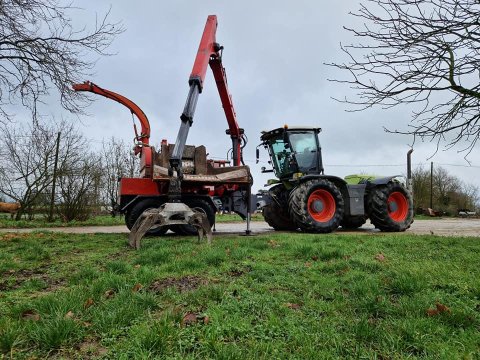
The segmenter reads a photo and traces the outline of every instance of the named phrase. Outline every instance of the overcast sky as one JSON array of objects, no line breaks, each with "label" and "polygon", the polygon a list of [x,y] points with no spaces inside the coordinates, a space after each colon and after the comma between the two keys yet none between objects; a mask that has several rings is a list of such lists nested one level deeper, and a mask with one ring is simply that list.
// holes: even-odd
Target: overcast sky
[{"label": "overcast sky", "polygon": [[[254,190],[261,188],[270,174],[260,175],[260,166],[266,166],[267,154],[262,152],[260,164],[255,165],[255,148],[259,142],[260,131],[285,125],[319,125],[323,130],[320,135],[326,173],[342,176],[364,172],[382,175],[405,173],[406,154],[412,141],[410,137],[385,133],[384,127],[392,129],[406,129],[410,120],[409,108],[396,108],[388,111],[380,109],[353,113],[346,112],[346,105],[335,102],[332,97],[341,98],[352,94],[346,85],[329,82],[327,78],[339,78],[347,75],[322,64],[326,62],[340,62],[346,60],[338,44],[355,41],[342,27],[357,21],[347,13],[358,9],[358,2],[352,1],[178,1],[136,1],[118,0],[114,2],[87,0],[74,3],[83,9],[74,12],[75,22],[88,26],[111,7],[111,21],[121,21],[127,30],[116,39],[111,49],[117,55],[100,59],[90,80],[105,88],[126,96],[138,104],[150,119],[152,130],[151,143],[158,144],[162,138],[174,143],[180,123],[179,119],[188,91],[188,79],[207,16],[212,13],[218,16],[217,41],[225,47],[223,60],[239,123],[249,138],[244,157],[255,178]],[[211,157],[224,158],[232,140],[224,133],[227,125],[212,74],[208,69],[204,90],[200,96],[188,143],[195,145],[204,144]],[[99,97],[88,110],[90,115],[81,118],[86,136],[97,143],[112,136],[131,141],[133,134],[131,117],[128,110],[115,102]],[[417,143],[414,148],[413,163],[429,165],[431,161],[442,166],[465,181],[480,186],[480,152],[478,148],[468,157],[474,167],[469,167],[459,150],[439,151],[432,159],[428,159],[436,151],[433,143]]]}]

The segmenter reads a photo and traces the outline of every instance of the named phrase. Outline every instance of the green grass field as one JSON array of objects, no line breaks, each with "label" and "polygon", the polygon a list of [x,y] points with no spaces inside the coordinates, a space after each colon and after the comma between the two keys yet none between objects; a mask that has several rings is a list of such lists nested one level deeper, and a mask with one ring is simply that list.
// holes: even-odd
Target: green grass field
[{"label": "green grass field", "polygon": [[[10,219],[10,215],[4,214],[0,214],[0,229],[13,228],[40,228],[63,227],[92,226],[106,226],[125,225],[124,215],[118,215],[115,217],[108,215],[97,216],[85,221],[80,221],[62,222],[58,219],[52,222],[46,221],[44,217],[39,217],[33,220],[26,220],[24,219],[17,221]],[[239,215],[233,214],[218,214],[216,217],[216,222],[241,222],[243,221]],[[263,221],[263,218],[261,214],[257,213],[252,215],[252,221]]]},{"label": "green grass field", "polygon": [[268,234],[249,237],[239,236],[216,236],[211,246],[197,242],[195,237],[144,238],[142,250],[135,251],[126,247],[127,235],[80,235],[38,232],[30,234],[0,234],[0,354],[4,359],[73,358],[145,359],[149,358],[204,359],[263,359],[286,358],[304,359],[357,358],[396,359],[411,358],[454,359],[479,359],[480,350],[480,239],[405,235],[352,235]]},{"label": "green grass field", "polygon": [[52,222],[48,222],[45,217],[39,216],[32,220],[22,219],[18,221],[11,220],[9,215],[1,214],[0,219],[0,228],[39,228],[62,227],[87,226],[106,226],[121,225],[125,224],[123,215],[114,217],[107,215],[95,216],[85,221],[79,221],[63,222],[58,219]]}]

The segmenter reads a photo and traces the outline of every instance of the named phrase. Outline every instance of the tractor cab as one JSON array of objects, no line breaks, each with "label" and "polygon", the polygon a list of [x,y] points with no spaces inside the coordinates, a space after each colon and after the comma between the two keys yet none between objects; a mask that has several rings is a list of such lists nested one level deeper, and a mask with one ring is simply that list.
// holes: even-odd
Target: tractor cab
[{"label": "tractor cab", "polygon": [[[323,168],[320,144],[318,138],[318,134],[321,130],[320,128],[310,127],[300,127],[290,128],[284,125],[284,127],[262,132],[261,140],[262,142],[259,146],[263,146],[268,150],[273,168],[273,170],[262,170],[265,172],[273,171],[279,179],[290,179],[296,174],[306,175],[307,174],[319,174],[323,173]],[[257,162],[259,155],[258,146],[257,148]]]}]

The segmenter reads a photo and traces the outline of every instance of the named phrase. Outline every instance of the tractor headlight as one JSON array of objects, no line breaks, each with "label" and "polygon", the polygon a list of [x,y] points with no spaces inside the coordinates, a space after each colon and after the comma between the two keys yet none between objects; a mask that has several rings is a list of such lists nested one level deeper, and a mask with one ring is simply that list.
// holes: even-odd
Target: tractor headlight
[{"label": "tractor headlight", "polygon": [[281,182],[277,179],[268,179],[267,182],[267,184],[265,185],[269,186],[271,185],[280,183]]},{"label": "tractor headlight", "polygon": [[297,180],[301,178],[304,174],[300,172],[296,173],[294,173],[292,177],[294,179],[292,180]]}]

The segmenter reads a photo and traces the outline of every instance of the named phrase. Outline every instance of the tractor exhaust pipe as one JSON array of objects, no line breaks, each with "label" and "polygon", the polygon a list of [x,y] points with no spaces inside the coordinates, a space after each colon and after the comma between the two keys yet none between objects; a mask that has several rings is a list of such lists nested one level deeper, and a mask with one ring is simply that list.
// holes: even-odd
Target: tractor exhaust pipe
[{"label": "tractor exhaust pipe", "polygon": [[412,194],[413,197],[413,188],[412,179],[411,160],[411,155],[413,151],[413,149],[410,149],[407,153],[407,187],[408,191]]}]

